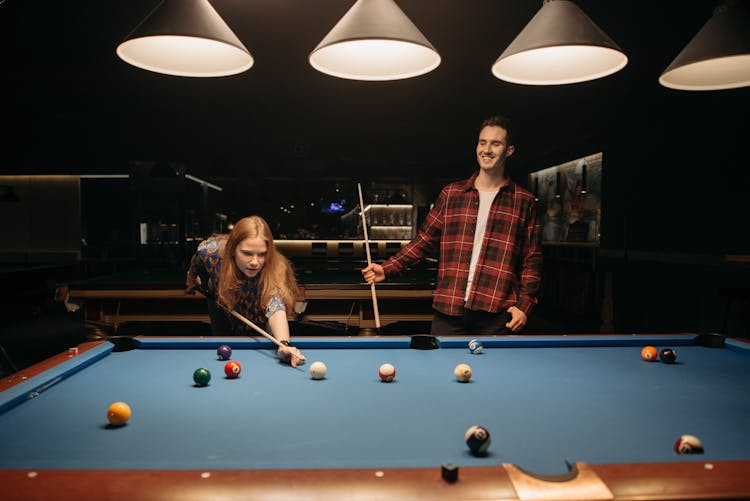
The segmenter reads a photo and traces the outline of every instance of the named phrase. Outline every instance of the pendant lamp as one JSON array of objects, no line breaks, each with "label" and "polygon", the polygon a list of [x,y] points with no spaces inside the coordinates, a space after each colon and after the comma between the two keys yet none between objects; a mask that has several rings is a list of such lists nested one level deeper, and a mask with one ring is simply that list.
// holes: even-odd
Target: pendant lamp
[{"label": "pendant lamp", "polygon": [[253,64],[253,58],[247,49],[227,25],[207,0],[163,0],[126,38],[117,48],[118,56],[131,65],[154,72],[178,76],[201,77],[216,77],[236,74],[248,70]]},{"label": "pendant lamp", "polygon": [[662,74],[659,79],[660,84],[668,88],[697,91],[704,90],[719,90],[743,87],[750,85],[750,7],[738,1],[728,1],[717,6],[713,15]]},{"label": "pendant lamp", "polygon": [[393,0],[358,0],[309,55],[309,62],[317,70],[336,77],[356,80],[379,81],[403,79],[417,76],[430,72],[440,64],[441,57],[432,45]]},{"label": "pendant lamp", "polygon": [[514,83],[530,85],[555,85],[575,83],[597,79],[617,72],[627,64],[628,58],[616,43],[593,22],[574,2],[567,0],[544,0],[542,7],[526,26],[500,56],[492,67],[492,73],[499,79]]}]

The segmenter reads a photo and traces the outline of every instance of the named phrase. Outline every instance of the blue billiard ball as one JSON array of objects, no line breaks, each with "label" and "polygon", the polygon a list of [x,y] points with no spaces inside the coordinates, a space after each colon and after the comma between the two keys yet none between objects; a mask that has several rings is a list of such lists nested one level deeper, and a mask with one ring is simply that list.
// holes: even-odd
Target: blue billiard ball
[{"label": "blue billiard ball", "polygon": [[483,347],[482,343],[478,340],[477,339],[473,339],[468,343],[469,352],[473,354],[479,354],[483,352]]}]

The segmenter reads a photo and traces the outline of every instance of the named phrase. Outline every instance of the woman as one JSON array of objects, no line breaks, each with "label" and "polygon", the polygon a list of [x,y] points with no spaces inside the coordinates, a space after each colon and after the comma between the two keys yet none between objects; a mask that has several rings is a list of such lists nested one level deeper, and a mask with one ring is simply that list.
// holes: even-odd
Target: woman
[{"label": "woman", "polygon": [[[282,344],[277,351],[279,358],[295,367],[306,360],[300,351],[289,344],[289,330],[287,312],[291,312],[297,295],[297,285],[292,265],[285,257],[276,250],[271,230],[265,221],[256,215],[239,220],[229,234],[215,235],[200,243],[191,261],[186,280],[186,292],[193,293],[197,285],[204,284],[221,305],[240,314],[262,328],[269,327],[273,336]],[[249,328],[209,300],[209,311],[213,335],[246,334]]]}]

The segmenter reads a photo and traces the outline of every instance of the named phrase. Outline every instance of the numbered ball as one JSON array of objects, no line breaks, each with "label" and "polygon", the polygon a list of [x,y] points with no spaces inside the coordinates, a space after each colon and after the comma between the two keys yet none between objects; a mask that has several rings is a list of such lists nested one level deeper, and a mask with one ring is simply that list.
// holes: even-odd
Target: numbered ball
[{"label": "numbered ball", "polygon": [[319,380],[325,378],[327,373],[327,367],[323,362],[319,361],[314,361],[310,366],[310,374],[312,379]]},{"label": "numbered ball", "polygon": [[465,434],[465,441],[473,455],[482,455],[486,454],[491,442],[490,434],[488,430],[482,426],[474,425],[467,430]]},{"label": "numbered ball", "polygon": [[224,370],[227,377],[231,379],[237,378],[240,374],[241,370],[241,366],[238,362],[234,361],[230,361],[225,364]]},{"label": "numbered ball", "polygon": [[395,378],[396,370],[392,364],[388,363],[385,363],[380,366],[379,371],[379,375],[380,379],[384,382],[391,382]]},{"label": "numbered ball", "polygon": [[114,426],[119,426],[123,425],[130,419],[131,415],[131,410],[128,404],[124,402],[115,402],[108,407],[107,414],[107,418],[110,424]]},{"label": "numbered ball", "polygon": [[469,343],[468,345],[469,351],[471,354],[479,354],[483,352],[483,346],[481,342],[476,339],[472,339]]},{"label": "numbered ball", "polygon": [[472,376],[472,370],[470,366],[464,363],[459,363],[454,369],[454,375],[457,381],[464,383],[469,381]]},{"label": "numbered ball", "polygon": [[703,444],[700,439],[693,435],[686,434],[679,437],[674,444],[674,449],[677,454],[699,454],[704,452]]},{"label": "numbered ball", "polygon": [[194,371],[193,375],[193,379],[196,385],[201,386],[207,386],[211,378],[211,375],[209,370],[205,368],[199,368]]},{"label": "numbered ball", "polygon": [[217,349],[217,354],[220,360],[227,360],[231,359],[232,351],[231,347],[225,344],[221,344]]},{"label": "numbered ball", "polygon": [[659,356],[661,361],[665,363],[670,364],[675,363],[676,359],[676,353],[673,349],[669,348],[665,348],[660,351]]},{"label": "numbered ball", "polygon": [[641,354],[642,359],[651,362],[656,361],[658,356],[658,352],[656,348],[652,346],[647,346],[642,349]]}]

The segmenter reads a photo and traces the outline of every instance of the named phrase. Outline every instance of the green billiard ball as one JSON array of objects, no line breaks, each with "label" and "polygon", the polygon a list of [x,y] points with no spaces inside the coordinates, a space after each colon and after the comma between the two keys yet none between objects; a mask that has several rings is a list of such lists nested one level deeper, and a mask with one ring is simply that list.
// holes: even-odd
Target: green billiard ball
[{"label": "green billiard ball", "polygon": [[205,368],[199,368],[195,370],[193,375],[193,379],[196,385],[201,386],[207,386],[211,378],[211,375],[209,370]]}]

